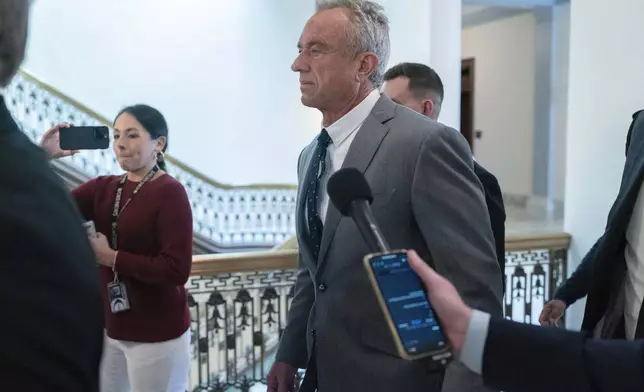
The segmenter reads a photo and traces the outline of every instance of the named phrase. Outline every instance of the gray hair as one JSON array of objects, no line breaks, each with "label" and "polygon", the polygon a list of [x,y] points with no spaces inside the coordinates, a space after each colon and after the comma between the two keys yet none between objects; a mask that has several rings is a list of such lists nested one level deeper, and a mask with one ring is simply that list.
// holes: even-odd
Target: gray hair
[{"label": "gray hair", "polygon": [[0,86],[4,87],[9,84],[11,80],[17,71],[24,58],[26,45],[28,26],[29,2],[24,0],[0,0]]},{"label": "gray hair", "polygon": [[372,52],[376,54],[379,60],[377,69],[371,74],[369,78],[375,88],[379,88],[382,84],[390,54],[389,21],[384,12],[384,8],[376,2],[367,0],[317,0],[316,5],[317,11],[339,8],[345,9],[349,12],[352,31],[348,33],[348,51],[350,56],[355,56],[361,53],[368,52]]}]

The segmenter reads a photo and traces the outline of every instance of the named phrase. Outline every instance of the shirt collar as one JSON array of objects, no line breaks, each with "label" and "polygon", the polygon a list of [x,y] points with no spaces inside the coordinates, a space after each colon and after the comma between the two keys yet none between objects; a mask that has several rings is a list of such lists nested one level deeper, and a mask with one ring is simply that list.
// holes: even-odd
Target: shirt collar
[{"label": "shirt collar", "polygon": [[332,140],[334,146],[338,146],[350,135],[358,128],[362,125],[380,98],[380,92],[376,89],[375,89],[355,107],[331,125],[325,128]]}]

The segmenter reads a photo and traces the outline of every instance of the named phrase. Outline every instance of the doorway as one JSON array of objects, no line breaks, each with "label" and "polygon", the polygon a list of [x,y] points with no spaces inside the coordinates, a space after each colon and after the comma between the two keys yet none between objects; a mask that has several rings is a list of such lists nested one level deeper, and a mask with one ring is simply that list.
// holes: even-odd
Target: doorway
[{"label": "doorway", "polygon": [[[468,142],[473,153],[474,152],[473,143],[475,135],[474,129],[474,99],[475,77],[475,59],[473,58],[462,59],[461,68],[461,109],[460,130]],[[477,139],[480,135],[476,135]]]}]

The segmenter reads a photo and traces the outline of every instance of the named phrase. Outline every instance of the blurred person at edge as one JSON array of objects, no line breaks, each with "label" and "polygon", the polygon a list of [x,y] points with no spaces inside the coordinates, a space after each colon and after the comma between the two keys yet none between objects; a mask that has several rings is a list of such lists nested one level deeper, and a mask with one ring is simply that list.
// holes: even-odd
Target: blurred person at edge
[{"label": "blurred person at edge", "polygon": [[[189,276],[192,260],[192,211],[183,185],[165,172],[164,154],[168,141],[168,128],[162,113],[149,106],[140,104],[124,108],[116,117],[113,127],[113,148],[118,161],[125,174],[94,178],[71,191],[84,218],[94,222],[98,237],[90,239],[99,265],[100,281],[106,325],[105,347],[101,364],[101,392],[183,392],[187,391],[190,357],[190,315],[184,286]],[[70,125],[61,123],[47,131],[41,141],[41,145],[52,158],[70,156],[77,151],[62,151],[59,146],[59,130]],[[126,298],[119,307],[116,301],[121,292]]]},{"label": "blurred person at edge", "polygon": [[626,158],[619,192],[609,213],[604,233],[589,251],[574,272],[557,290],[553,300],[544,305],[539,321],[543,325],[559,325],[566,308],[587,295],[584,316],[581,329],[598,337],[610,339],[644,339],[644,235],[644,192],[641,191],[644,172],[644,116],[639,111],[633,114],[626,141]]},{"label": "blurred person at edge", "polygon": [[[20,129],[6,106],[4,97],[0,97],[0,310],[2,317],[0,324],[0,391],[97,392],[99,384],[99,366],[103,344],[103,328],[104,324],[95,258],[80,216],[62,180],[52,170],[45,154]],[[0,0],[0,86],[7,87],[23,61],[27,38],[29,11],[29,2],[25,0]]]}]

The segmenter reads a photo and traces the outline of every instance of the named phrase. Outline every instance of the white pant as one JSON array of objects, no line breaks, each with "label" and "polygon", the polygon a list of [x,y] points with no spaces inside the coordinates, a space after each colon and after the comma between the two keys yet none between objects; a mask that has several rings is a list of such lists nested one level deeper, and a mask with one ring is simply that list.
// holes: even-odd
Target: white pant
[{"label": "white pant", "polygon": [[103,357],[101,362],[100,377],[100,392],[185,392],[188,388],[188,383],[190,363],[190,329],[181,336],[169,341],[157,343],[141,343],[115,340],[105,336]]}]

